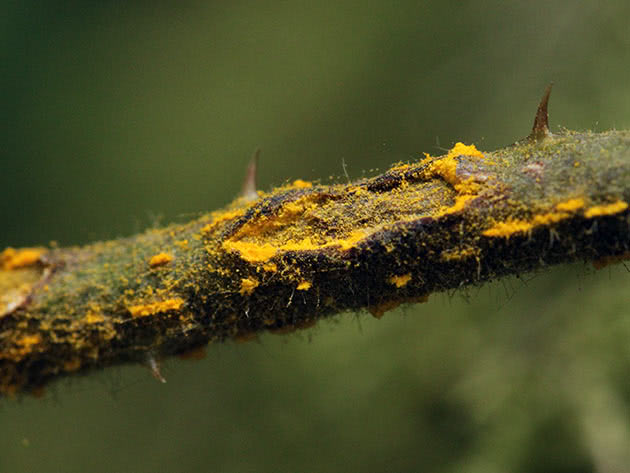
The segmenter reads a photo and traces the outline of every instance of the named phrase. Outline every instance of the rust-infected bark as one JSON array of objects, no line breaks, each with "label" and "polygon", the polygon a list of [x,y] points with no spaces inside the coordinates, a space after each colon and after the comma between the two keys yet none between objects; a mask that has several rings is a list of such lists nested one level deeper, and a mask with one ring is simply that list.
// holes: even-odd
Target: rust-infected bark
[{"label": "rust-infected bark", "polygon": [[479,152],[474,146],[456,145],[447,155],[395,166],[382,175],[343,185],[313,185],[302,180],[252,199],[241,198],[225,209],[184,224],[151,230],[129,238],[74,248],[7,250],[0,257],[0,395],[34,390],[55,377],[120,363],[189,352],[210,342],[233,338],[246,339],[265,330],[281,332],[310,325],[339,311],[366,309],[377,316],[401,303],[425,300],[429,294],[578,259],[602,264],[627,256],[630,244],[630,131],[544,134],[495,152]]}]

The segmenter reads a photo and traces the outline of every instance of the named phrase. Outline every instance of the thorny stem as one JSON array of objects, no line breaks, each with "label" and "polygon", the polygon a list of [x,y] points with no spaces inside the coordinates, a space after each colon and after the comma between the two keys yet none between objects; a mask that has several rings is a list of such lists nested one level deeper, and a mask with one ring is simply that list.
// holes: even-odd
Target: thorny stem
[{"label": "thorny stem", "polygon": [[8,249],[0,254],[0,396],[36,390],[52,379],[124,362],[149,362],[157,379],[161,379],[155,357],[190,353],[211,341],[252,338],[262,331],[285,332],[312,325],[320,319],[342,311],[366,308],[377,317],[401,303],[423,301],[432,293],[538,269],[553,264],[582,260],[602,265],[630,255],[630,131],[547,133],[545,95],[530,138],[506,148],[484,153],[459,143],[446,155],[394,166],[382,175],[347,184],[319,185],[299,180],[252,199],[251,184],[245,185],[245,195],[224,210],[213,212],[188,223],[151,230],[129,238],[64,249]]}]

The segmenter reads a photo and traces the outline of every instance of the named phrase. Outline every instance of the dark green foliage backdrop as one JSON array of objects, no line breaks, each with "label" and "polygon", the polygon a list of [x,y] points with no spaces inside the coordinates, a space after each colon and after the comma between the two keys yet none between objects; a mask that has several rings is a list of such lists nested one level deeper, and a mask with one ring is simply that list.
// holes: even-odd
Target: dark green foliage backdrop
[{"label": "dark green foliage backdrop", "polygon": [[[293,178],[344,180],[342,161],[353,179],[400,160],[416,159],[422,150],[435,154],[457,141],[474,142],[481,149],[494,149],[527,135],[538,99],[549,80],[557,83],[551,101],[551,126],[595,130],[630,127],[630,6],[625,2],[393,2],[76,2],[11,2],[3,4],[0,89],[3,138],[0,150],[0,247],[39,244],[54,240],[63,246],[127,235],[161,221],[180,220],[223,205],[237,193],[245,166],[254,148],[262,147],[261,186],[267,188]],[[377,321],[365,314],[349,314],[295,336],[265,336],[257,343],[210,346],[205,361],[168,361],[165,371],[169,384],[159,385],[142,367],[126,367],[54,385],[43,398],[0,403],[0,471],[130,472],[259,471],[484,471],[624,471],[630,463],[630,337],[628,274],[623,266],[598,271],[578,265],[451,295],[437,295],[427,304],[402,308]]]}]

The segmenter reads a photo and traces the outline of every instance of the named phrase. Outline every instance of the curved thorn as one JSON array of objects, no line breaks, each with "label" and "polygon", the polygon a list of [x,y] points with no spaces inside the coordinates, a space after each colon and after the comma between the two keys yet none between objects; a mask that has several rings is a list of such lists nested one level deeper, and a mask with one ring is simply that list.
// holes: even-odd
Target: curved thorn
[{"label": "curved thorn", "polygon": [[548,104],[553,83],[550,83],[547,87],[538,107],[532,130],[528,138],[531,140],[540,140],[551,135],[548,122]]},{"label": "curved thorn", "polygon": [[252,201],[258,199],[257,186],[257,171],[258,161],[260,153],[260,149],[257,149],[252,156],[247,168],[240,196],[244,199],[248,201]]}]

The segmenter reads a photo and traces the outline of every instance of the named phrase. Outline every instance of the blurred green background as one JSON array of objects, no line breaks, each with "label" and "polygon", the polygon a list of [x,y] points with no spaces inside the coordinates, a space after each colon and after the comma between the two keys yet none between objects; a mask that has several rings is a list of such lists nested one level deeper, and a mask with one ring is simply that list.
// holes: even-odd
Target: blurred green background
[{"label": "blurred green background", "polygon": [[[328,182],[343,179],[342,161],[353,179],[385,169],[394,161],[415,159],[424,151],[434,154],[460,140],[488,151],[528,135],[539,98],[548,82],[556,82],[551,101],[552,128],[630,128],[630,6],[629,2],[505,1],[294,2],[106,1],[41,2],[5,0],[0,18],[2,65],[0,84],[2,130],[0,172],[0,247],[33,245],[55,241],[64,246],[128,235],[160,222],[182,221],[225,204],[237,193],[252,150],[262,148],[260,183],[266,189],[297,177]],[[630,275],[622,265],[596,272],[587,265],[575,265],[446,295],[433,296],[428,304],[404,307],[376,321],[364,313],[344,315],[292,336],[264,335],[257,343],[210,345],[205,361],[169,360],[164,368],[168,384],[160,386],[143,367],[128,366],[54,384],[43,398],[0,402],[0,472],[10,472],[386,472],[615,472],[630,471]]]}]

